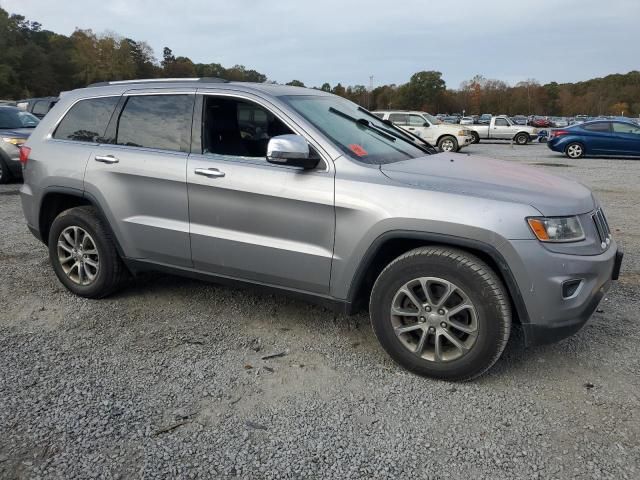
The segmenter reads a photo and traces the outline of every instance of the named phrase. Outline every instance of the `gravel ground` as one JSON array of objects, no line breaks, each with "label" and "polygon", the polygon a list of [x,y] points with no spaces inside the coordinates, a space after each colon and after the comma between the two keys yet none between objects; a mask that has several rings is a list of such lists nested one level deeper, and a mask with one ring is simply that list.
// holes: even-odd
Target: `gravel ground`
[{"label": "gravel ground", "polygon": [[45,248],[30,235],[22,221],[17,184],[0,187],[0,478],[8,478],[424,478],[587,478],[640,479],[640,329],[638,315],[640,308],[640,184],[640,161],[605,159],[571,161],[538,145],[519,147],[484,143],[469,147],[466,152],[507,158],[575,178],[594,188],[604,204],[616,236],[626,251],[623,274],[588,325],[578,335],[554,345],[523,350],[520,335],[513,336],[502,359],[487,375],[472,383],[454,384],[414,377],[393,364],[379,347],[364,315],[346,318],[302,302],[163,275],[146,275],[109,300],[94,301],[73,297],[54,279]]}]

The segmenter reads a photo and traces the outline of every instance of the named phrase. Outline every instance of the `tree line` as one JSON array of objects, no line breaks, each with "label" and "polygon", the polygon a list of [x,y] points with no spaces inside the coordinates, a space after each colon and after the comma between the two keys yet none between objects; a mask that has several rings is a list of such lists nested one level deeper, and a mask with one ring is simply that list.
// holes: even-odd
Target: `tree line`
[{"label": "tree line", "polygon": [[[187,57],[175,55],[169,47],[164,47],[161,60],[156,59],[154,51],[146,42],[124,37],[112,32],[97,34],[90,30],[77,29],[69,37],[43,29],[41,24],[19,15],[11,15],[0,7],[0,98],[13,99],[52,95],[100,81],[146,78],[202,77],[218,77],[233,81],[268,82],[267,75],[240,65],[225,67],[218,63],[195,63]],[[454,89],[448,88],[440,72],[430,70],[416,73],[404,84],[381,85],[371,89],[363,85],[344,86],[340,83],[332,86],[328,83],[313,87],[340,95],[370,109],[416,109],[433,113],[500,114],[531,114],[569,116],[578,114],[595,115],[640,115],[640,71],[635,71],[573,83],[540,83],[532,78],[512,86],[502,81],[477,75]],[[293,80],[287,85],[304,86],[300,80]]]}]

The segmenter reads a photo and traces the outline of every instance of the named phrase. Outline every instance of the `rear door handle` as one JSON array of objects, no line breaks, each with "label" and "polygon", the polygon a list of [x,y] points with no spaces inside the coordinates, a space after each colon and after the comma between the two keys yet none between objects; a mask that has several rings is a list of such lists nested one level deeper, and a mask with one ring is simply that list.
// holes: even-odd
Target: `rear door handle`
[{"label": "rear door handle", "polygon": [[104,163],[107,164],[114,164],[119,162],[119,159],[111,155],[107,155],[103,156],[95,156],[94,160],[98,162]]},{"label": "rear door handle", "polygon": [[225,173],[215,168],[208,168],[210,169],[202,168],[197,168],[194,170],[195,174],[205,176],[211,178],[217,178],[224,177]]}]

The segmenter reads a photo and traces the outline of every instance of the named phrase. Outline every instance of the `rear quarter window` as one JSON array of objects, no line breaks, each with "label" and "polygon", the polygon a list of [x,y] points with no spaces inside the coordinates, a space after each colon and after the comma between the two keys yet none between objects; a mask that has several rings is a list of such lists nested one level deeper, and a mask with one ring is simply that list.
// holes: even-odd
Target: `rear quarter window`
[{"label": "rear quarter window", "polygon": [[104,97],[81,100],[74,105],[66,114],[54,132],[53,138],[57,139],[97,143],[102,143],[104,135],[111,117],[117,104],[119,97]]}]

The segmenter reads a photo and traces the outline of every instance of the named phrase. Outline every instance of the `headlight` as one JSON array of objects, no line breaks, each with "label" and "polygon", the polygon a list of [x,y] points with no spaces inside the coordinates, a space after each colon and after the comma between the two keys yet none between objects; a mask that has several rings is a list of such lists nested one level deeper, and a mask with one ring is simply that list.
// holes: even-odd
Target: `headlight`
[{"label": "headlight", "polygon": [[467,134],[466,135],[465,130],[462,130],[458,131],[457,135],[460,136],[466,136]]},{"label": "headlight", "polygon": [[10,143],[16,146],[19,146],[25,143],[27,139],[23,138],[9,137],[2,137],[2,140],[8,143]]},{"label": "headlight", "polygon": [[585,238],[584,232],[578,218],[574,217],[530,217],[526,219],[535,236],[542,242],[572,242],[579,241]]}]

